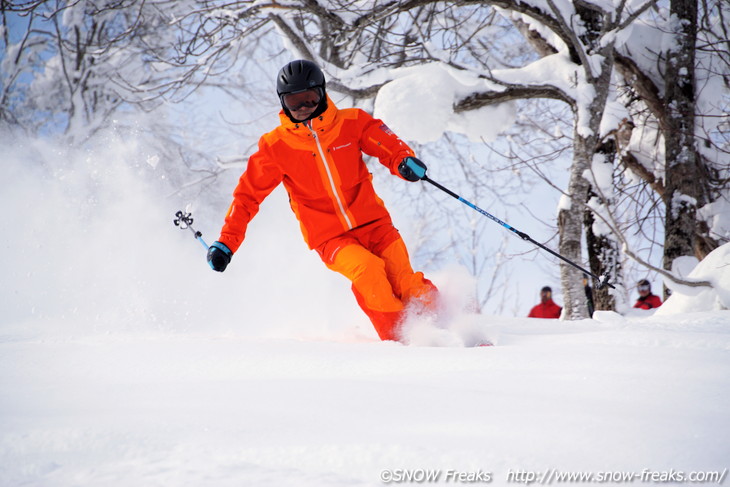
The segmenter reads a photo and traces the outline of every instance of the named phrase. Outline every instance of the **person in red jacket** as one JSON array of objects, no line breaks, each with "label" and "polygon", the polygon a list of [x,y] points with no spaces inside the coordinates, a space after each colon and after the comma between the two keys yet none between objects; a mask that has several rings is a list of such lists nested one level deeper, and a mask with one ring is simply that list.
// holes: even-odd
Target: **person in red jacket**
[{"label": "person in red jacket", "polygon": [[648,280],[643,279],[637,283],[637,289],[639,296],[633,308],[638,308],[647,310],[660,307],[662,303],[661,299],[657,296],[651,293],[651,285]]},{"label": "person in red jacket", "polygon": [[279,114],[281,125],[259,138],[258,151],[249,157],[246,170],[240,178],[218,240],[209,247],[207,259],[214,271],[223,272],[243,242],[248,224],[258,211],[260,204],[279,184],[283,184],[289,195],[291,207],[299,221],[303,236],[310,249],[316,250],[327,267],[349,278],[358,304],[370,319],[382,340],[400,340],[399,328],[409,309],[435,311],[438,294],[436,287],[420,272],[413,272],[406,247],[383,202],[374,191],[372,177],[363,160],[363,153],[376,157],[395,175],[413,183],[426,175],[426,166],[416,158],[414,152],[381,121],[360,109],[338,109],[326,93],[324,75],[316,64],[305,60],[289,62],[277,75],[277,92],[282,108]]},{"label": "person in red jacket", "polygon": [[560,318],[562,307],[558,306],[552,299],[552,289],[548,286],[546,286],[541,289],[540,294],[541,302],[533,307],[529,312],[528,317],[535,318],[548,318],[553,319]]}]

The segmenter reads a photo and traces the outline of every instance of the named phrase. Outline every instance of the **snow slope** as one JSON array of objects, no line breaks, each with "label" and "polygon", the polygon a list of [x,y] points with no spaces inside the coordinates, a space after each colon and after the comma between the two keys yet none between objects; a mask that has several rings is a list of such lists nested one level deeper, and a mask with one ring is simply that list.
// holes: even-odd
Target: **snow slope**
[{"label": "snow slope", "polygon": [[89,334],[84,336],[46,338],[24,330],[1,337],[0,354],[0,486],[339,486],[380,485],[384,469],[433,469],[491,473],[494,485],[506,485],[511,472],[557,470],[563,472],[721,471],[729,466],[730,333],[726,311],[627,319],[614,315],[577,323],[493,317],[482,318],[500,332],[499,346],[486,348],[410,347],[364,339],[349,341],[260,338],[232,334],[188,333]]},{"label": "snow slope", "polygon": [[[458,346],[461,336],[420,323],[411,336],[412,346],[380,342],[350,296],[347,282],[327,271],[303,244],[283,194],[273,195],[263,206],[244,247],[223,275],[209,271],[200,245],[170,222],[178,206],[148,182],[151,169],[129,163],[129,155],[111,139],[102,157],[92,152],[59,165],[68,155],[55,146],[8,144],[0,184],[0,207],[5,208],[0,250],[0,487],[155,486],[374,486],[439,469],[438,484],[479,483],[501,485],[569,472],[726,472],[730,455],[730,387],[730,318],[722,306],[730,292],[728,246],[719,249],[692,271],[719,286],[698,300],[676,295],[656,313],[598,314],[594,320],[571,322],[457,314],[450,323],[493,337],[497,347],[469,348]],[[463,275],[447,269],[432,279],[456,305]],[[219,224],[200,210],[198,227],[208,239]],[[465,473],[463,483],[446,478],[447,470]]]}]

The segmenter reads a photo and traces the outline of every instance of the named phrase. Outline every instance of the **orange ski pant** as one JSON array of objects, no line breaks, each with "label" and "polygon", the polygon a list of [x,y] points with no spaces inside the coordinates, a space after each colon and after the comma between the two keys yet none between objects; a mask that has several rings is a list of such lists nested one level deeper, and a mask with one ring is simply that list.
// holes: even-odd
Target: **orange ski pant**
[{"label": "orange ski pant", "polygon": [[399,340],[399,327],[405,315],[405,309],[414,299],[427,308],[434,308],[437,297],[437,289],[422,273],[413,271],[405,244],[396,228],[389,221],[372,223],[354,229],[342,235],[329,240],[317,249],[323,261],[328,268],[343,275],[352,282],[352,290],[358,304],[372,322],[381,340]]}]

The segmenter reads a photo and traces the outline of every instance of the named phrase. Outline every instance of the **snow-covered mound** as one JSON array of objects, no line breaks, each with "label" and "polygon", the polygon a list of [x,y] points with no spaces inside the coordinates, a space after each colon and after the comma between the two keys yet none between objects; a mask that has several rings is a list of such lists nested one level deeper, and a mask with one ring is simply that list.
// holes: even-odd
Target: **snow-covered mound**
[{"label": "snow-covered mound", "polygon": [[673,293],[662,306],[655,312],[659,315],[668,315],[691,312],[721,310],[730,310],[730,242],[716,249],[694,267],[687,275],[688,279],[700,281],[708,281],[713,287],[698,287],[680,286],[670,283]]}]

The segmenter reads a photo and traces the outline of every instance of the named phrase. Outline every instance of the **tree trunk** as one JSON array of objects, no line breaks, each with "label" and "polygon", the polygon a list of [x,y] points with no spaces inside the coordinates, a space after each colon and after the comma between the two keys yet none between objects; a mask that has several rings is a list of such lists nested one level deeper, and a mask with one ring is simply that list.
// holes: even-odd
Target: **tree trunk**
[{"label": "tree trunk", "polygon": [[[596,234],[593,230],[592,225],[595,220],[593,214],[590,210],[586,210],[585,214],[586,218],[586,241],[590,270],[595,274],[601,276],[607,274],[609,283],[616,285],[618,281],[618,276],[620,268],[619,251],[616,242],[603,235]],[[608,287],[599,288],[593,285],[592,294],[592,298],[594,310],[616,310],[616,302],[615,298],[611,293]]]},{"label": "tree trunk", "polygon": [[664,268],[670,270],[673,262],[677,257],[694,255],[697,225],[697,210],[704,202],[702,187],[703,183],[700,158],[695,146],[695,83],[694,79],[695,49],[697,21],[697,5],[695,0],[671,0],[671,13],[676,19],[674,34],[675,39],[674,48],[666,52],[665,89],[665,103],[667,114],[664,134],[666,163],[665,223]]},{"label": "tree trunk", "polygon": [[[567,193],[570,198],[569,203],[562,205],[558,215],[559,239],[559,251],[561,255],[574,262],[581,263],[581,246],[583,207],[581,203],[587,193],[589,185],[583,174],[588,169],[592,151],[588,149],[591,145],[592,136],[587,138],[579,134],[577,129],[574,133],[574,151],[569,183]],[[570,265],[561,263],[561,285],[564,297],[564,307],[563,318],[570,320],[576,320],[588,318],[588,311],[582,279],[582,273]]]},{"label": "tree trunk", "polygon": [[[584,214],[584,222],[586,230],[586,246],[590,268],[593,273],[600,276],[608,275],[608,281],[614,285],[621,282],[621,268],[620,247],[617,241],[613,236],[611,230],[587,207]],[[592,291],[594,310],[616,310],[616,300],[609,287],[600,288],[594,287]],[[609,164],[612,170],[614,160],[616,156],[616,143],[612,140],[608,140],[599,147],[594,158],[594,164]],[[593,200],[606,209],[605,214],[612,214],[614,203],[606,190],[601,191],[591,186],[588,190],[587,201]]]},{"label": "tree trunk", "polygon": [[[573,160],[567,194],[571,204],[562,207],[559,213],[558,222],[560,237],[560,253],[565,257],[582,265],[581,250],[582,226],[586,208],[584,204],[589,190],[590,184],[585,175],[590,168],[594,156],[600,149],[600,128],[609,92],[614,63],[613,42],[601,43],[602,35],[607,27],[604,12],[588,3],[582,3],[576,7],[576,11],[584,24],[585,30],[580,38],[581,42],[587,49],[583,52],[575,45],[579,63],[585,74],[585,82],[593,91],[592,100],[576,100],[573,145]],[[566,264],[561,264],[561,282],[564,295],[564,318],[572,320],[587,318],[588,312],[582,272],[575,268]],[[601,60],[597,67],[590,62],[586,53],[590,53],[594,60]],[[611,264],[604,262],[604,267]]]}]

